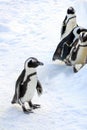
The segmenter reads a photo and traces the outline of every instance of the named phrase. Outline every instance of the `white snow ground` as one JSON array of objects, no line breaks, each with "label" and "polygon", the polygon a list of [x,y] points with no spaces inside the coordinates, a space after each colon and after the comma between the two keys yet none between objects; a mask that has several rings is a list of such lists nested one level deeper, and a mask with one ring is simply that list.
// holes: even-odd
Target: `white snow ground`
[{"label": "white snow ground", "polygon": [[[66,14],[66,11],[69,6],[73,6],[76,10],[77,20],[80,25],[87,28],[87,1],[85,0],[44,0],[0,0],[0,130],[59,130],[87,130],[87,65],[82,68],[78,73],[74,74],[71,67],[59,64],[54,64],[52,61],[52,57],[58,43],[60,39],[60,30],[62,22]],[[18,76],[22,72],[24,62],[29,56],[33,56],[44,62],[44,66],[37,69],[39,78],[42,84],[43,88],[43,95],[39,98],[36,93],[32,102],[41,104],[41,108],[33,111],[35,113],[27,115],[23,113],[21,109],[18,105],[12,105],[11,102],[14,92],[15,86],[15,82]]]}]

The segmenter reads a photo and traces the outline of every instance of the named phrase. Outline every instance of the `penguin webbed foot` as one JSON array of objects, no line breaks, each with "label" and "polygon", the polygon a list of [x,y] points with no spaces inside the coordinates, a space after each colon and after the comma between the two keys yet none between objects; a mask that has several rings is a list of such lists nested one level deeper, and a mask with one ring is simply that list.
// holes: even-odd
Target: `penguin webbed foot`
[{"label": "penguin webbed foot", "polygon": [[29,101],[29,106],[33,109],[41,108],[40,107],[40,105],[38,104],[33,104],[31,103],[33,102]]},{"label": "penguin webbed foot", "polygon": [[73,69],[74,73],[77,73],[78,71],[74,66]]},{"label": "penguin webbed foot", "polygon": [[38,104],[32,104],[32,108],[35,109],[41,108],[40,107],[40,105]]},{"label": "penguin webbed foot", "polygon": [[73,66],[73,68],[74,73],[76,73],[81,69],[83,68],[85,64],[79,64],[79,67],[78,65],[76,66],[77,65]]},{"label": "penguin webbed foot", "polygon": [[16,100],[16,96],[15,94],[11,102],[13,104],[15,104],[17,99]]},{"label": "penguin webbed foot", "polygon": [[32,109],[27,109],[23,106],[22,105],[23,112],[26,114],[33,113]]}]

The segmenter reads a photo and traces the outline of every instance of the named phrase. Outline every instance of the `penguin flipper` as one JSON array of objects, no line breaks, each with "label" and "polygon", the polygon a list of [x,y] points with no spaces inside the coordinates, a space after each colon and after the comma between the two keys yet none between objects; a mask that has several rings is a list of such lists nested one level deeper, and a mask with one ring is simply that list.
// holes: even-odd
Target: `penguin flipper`
[{"label": "penguin flipper", "polygon": [[18,101],[15,100],[17,99],[16,94],[15,94],[11,102],[13,104],[14,104]]},{"label": "penguin flipper", "polygon": [[21,83],[23,80],[25,74],[25,70],[24,69],[18,78],[16,82],[15,89],[15,93],[11,102],[12,104],[17,103],[18,103],[19,98],[20,94],[20,91],[19,93]]},{"label": "penguin flipper", "polygon": [[43,91],[42,86],[39,80],[38,79],[36,89],[39,96],[41,95]]},{"label": "penguin flipper", "polygon": [[61,30],[61,38],[64,33],[66,29],[66,24],[67,16],[66,16],[63,22],[63,24]]}]

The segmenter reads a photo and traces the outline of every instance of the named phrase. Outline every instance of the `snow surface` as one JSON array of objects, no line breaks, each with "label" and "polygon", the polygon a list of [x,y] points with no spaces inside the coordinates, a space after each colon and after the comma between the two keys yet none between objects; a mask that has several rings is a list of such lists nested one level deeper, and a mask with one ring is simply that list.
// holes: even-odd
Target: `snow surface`
[{"label": "snow surface", "polygon": [[[87,65],[84,66],[78,73],[74,74],[71,67],[66,66],[62,64],[56,64],[52,62],[52,57],[55,50],[60,40],[60,31],[63,20],[66,14],[66,11],[69,6],[73,6],[76,10],[77,20],[79,25],[87,28],[87,0],[45,0],[0,0],[0,130],[59,130],[87,130]],[[35,112],[28,115],[23,113],[19,105],[12,105],[11,102],[14,92],[15,86],[15,82],[18,76],[21,72],[24,66],[24,62],[27,58],[33,56],[44,62],[44,66],[37,69],[38,73],[38,77],[43,87],[43,95],[39,98],[36,93],[33,99],[33,102],[41,104],[41,108],[33,111]]]}]

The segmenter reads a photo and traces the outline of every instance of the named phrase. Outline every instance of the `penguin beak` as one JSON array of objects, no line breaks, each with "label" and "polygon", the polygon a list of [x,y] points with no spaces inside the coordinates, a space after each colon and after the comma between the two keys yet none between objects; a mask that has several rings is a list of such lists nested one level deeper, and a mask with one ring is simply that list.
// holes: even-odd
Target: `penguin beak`
[{"label": "penguin beak", "polygon": [[44,65],[42,62],[38,61],[38,65]]}]

